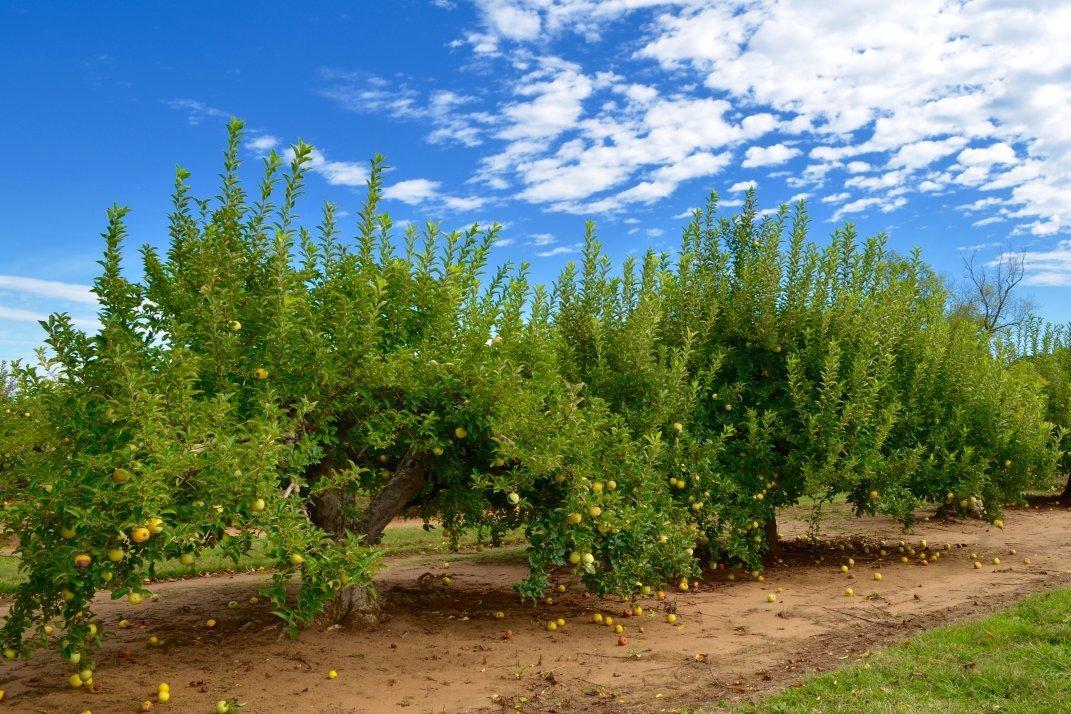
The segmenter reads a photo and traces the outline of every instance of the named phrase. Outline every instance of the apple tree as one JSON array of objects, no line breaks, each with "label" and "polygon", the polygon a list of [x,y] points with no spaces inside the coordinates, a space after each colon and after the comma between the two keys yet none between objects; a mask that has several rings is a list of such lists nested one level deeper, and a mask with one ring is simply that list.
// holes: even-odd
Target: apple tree
[{"label": "apple tree", "polygon": [[376,617],[372,586],[382,531],[391,518],[413,509],[455,541],[467,532],[492,545],[513,528],[525,529],[532,574],[517,588],[529,598],[544,592],[552,568],[570,566],[595,592],[628,595],[694,574],[695,531],[664,486],[663,466],[672,447],[647,427],[658,420],[632,420],[563,375],[552,295],[528,282],[525,266],[486,270],[497,227],[446,233],[433,223],[397,234],[389,217],[379,211],[383,163],[375,159],[354,239],[341,238],[333,206],[325,206],[316,228],[301,226],[297,212],[311,147],[296,144],[287,167],[277,153],[266,157],[262,181],[250,197],[240,178],[241,123],[232,123],[217,197],[193,198],[186,170],[177,174],[166,250],[142,248],[142,278],[132,280],[123,269],[126,209],[109,210],[101,275],[93,285],[100,302],[99,331],[86,334],[60,314],[45,322],[49,351],[40,365],[16,367],[17,395],[26,404],[23,418],[4,421],[4,530],[16,536],[24,579],[2,630],[3,644],[17,657],[51,642],[45,628],[59,627],[63,657],[84,664],[105,631],[92,612],[98,589],[136,604],[152,594],[145,581],[165,558],[190,564],[208,548],[236,558],[260,543],[277,567],[266,592],[279,616],[294,629],[315,620],[347,623]]}]

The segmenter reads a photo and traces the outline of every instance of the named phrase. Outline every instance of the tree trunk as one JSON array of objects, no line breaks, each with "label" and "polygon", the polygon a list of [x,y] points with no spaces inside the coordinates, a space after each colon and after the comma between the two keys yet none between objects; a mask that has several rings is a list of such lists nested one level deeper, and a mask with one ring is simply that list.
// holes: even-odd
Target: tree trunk
[{"label": "tree trunk", "polygon": [[1062,492],[1058,500],[1062,503],[1071,503],[1071,475],[1069,475],[1068,479]]},{"label": "tree trunk", "polygon": [[[343,491],[328,491],[316,497],[311,505],[312,522],[339,540],[350,534],[365,535],[365,544],[372,545],[378,543],[387,524],[417,496],[423,487],[427,468],[426,461],[411,454],[401,461],[390,479],[372,500],[362,514],[357,513],[355,493]],[[373,592],[360,586],[347,586],[340,590],[318,618],[320,624],[348,627],[376,625],[381,619],[380,605]],[[313,476],[324,475],[333,467],[326,460],[315,467]]]},{"label": "tree trunk", "polygon": [[775,512],[771,512],[764,525],[764,532],[767,545],[766,562],[769,564],[775,564],[780,555],[780,545]]}]

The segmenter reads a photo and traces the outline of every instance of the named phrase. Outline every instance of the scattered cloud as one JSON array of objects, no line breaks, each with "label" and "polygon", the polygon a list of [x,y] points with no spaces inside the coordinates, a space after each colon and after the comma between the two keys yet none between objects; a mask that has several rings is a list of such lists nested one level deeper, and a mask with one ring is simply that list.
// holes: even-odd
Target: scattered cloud
[{"label": "scattered cloud", "polygon": [[801,154],[799,149],[779,143],[767,147],[753,146],[748,148],[745,152],[745,158],[741,165],[745,168],[752,168],[782,164]]},{"label": "scattered cloud", "polygon": [[398,182],[385,188],[382,195],[386,199],[396,200],[413,205],[423,203],[439,196],[440,182],[426,179],[412,179]]},{"label": "scattered cloud", "polygon": [[[45,321],[50,317],[48,313],[0,305],[0,321],[4,321],[28,323],[37,323]],[[94,331],[101,326],[95,317],[72,316],[71,320],[75,327],[88,331]]]},{"label": "scattered cloud", "polygon": [[6,275],[0,275],[0,292],[4,292],[41,297],[67,302],[96,306],[98,302],[97,297],[88,285],[75,284],[20,276]]},{"label": "scattered cloud", "polygon": [[[1024,285],[1055,287],[1071,287],[1071,240],[1060,240],[1053,248],[1046,250],[1027,251],[1021,254],[1024,260],[1025,273],[1023,281]],[[1004,258],[1007,254],[1003,254],[994,260]]]},{"label": "scattered cloud", "polygon": [[489,202],[485,198],[478,196],[463,197],[447,195],[441,192],[441,182],[422,178],[399,181],[386,187],[383,192],[383,198],[390,200],[396,200],[411,205],[416,205],[456,212],[465,212],[481,208]]},{"label": "scattered cloud", "polygon": [[164,104],[173,109],[186,112],[187,116],[187,120],[190,125],[195,126],[200,124],[207,119],[214,119],[229,120],[233,115],[230,113],[208,105],[202,102],[191,99],[175,99],[171,100],[165,100]]},{"label": "scattered cloud", "polygon": [[558,246],[545,251],[539,252],[536,253],[537,257],[552,257],[556,256],[576,253],[580,251],[582,247],[582,245],[576,242],[575,244],[569,245]]},{"label": "scattered cloud", "polygon": [[[904,0],[898,3],[859,0],[848,13],[842,4],[817,7],[801,0],[479,0],[480,27],[463,40],[477,52],[507,57],[526,73],[517,78],[518,98],[506,104],[512,111],[498,137],[510,143],[488,159],[480,174],[504,184],[520,184],[523,199],[559,210],[615,210],[625,203],[667,195],[677,188],[670,179],[653,175],[700,151],[710,151],[776,132],[774,142],[747,147],[740,162],[742,169],[782,165],[807,150],[811,164],[785,180],[797,190],[842,185],[862,205],[884,210],[902,205],[904,195],[970,190],[1001,191],[1017,208],[1006,216],[1022,229],[1042,236],[1071,229],[1071,133],[1064,118],[1071,112],[1071,49],[1064,28],[1071,24],[1071,4],[1039,0],[1028,2]],[[627,16],[638,16],[641,30],[630,59],[646,72],[642,85],[553,58],[553,70],[539,54],[562,35],[575,34],[590,44],[600,42],[607,27]],[[681,150],[676,156],[657,150],[667,138]],[[739,118],[729,107],[747,107],[752,115]],[[661,87],[654,70],[661,69],[671,90]],[[600,98],[603,84],[614,98]],[[791,145],[775,140],[792,136]]]},{"label": "scattered cloud", "polygon": [[492,114],[473,108],[474,97],[446,89],[419,91],[403,81],[394,81],[366,72],[355,72],[326,68],[321,70],[321,79],[325,86],[317,93],[334,101],[345,109],[356,113],[385,115],[399,120],[428,122],[432,128],[425,138],[432,143],[456,143],[473,148],[483,143],[488,128],[499,122]]},{"label": "scattered cloud", "polygon": [[245,147],[249,150],[257,154],[265,154],[278,148],[282,142],[276,137],[269,134],[262,134],[251,138],[245,143]]},{"label": "scattered cloud", "polygon": [[313,149],[307,165],[310,170],[321,175],[329,184],[353,187],[365,185],[369,175],[369,170],[366,164],[354,162],[328,160],[320,149]]}]

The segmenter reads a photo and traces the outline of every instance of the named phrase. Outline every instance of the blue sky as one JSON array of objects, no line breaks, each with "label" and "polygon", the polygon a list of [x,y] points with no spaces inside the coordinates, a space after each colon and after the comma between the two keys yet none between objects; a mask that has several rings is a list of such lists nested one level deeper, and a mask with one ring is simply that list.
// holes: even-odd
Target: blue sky
[{"label": "blue sky", "polygon": [[1027,252],[1025,289],[1049,320],[1071,320],[1071,46],[1071,2],[802,1],[628,0],[395,0],[388,2],[246,3],[113,3],[6,2],[0,8],[1,132],[10,150],[0,177],[0,359],[27,356],[42,337],[35,319],[59,309],[92,326],[95,307],[86,287],[96,273],[105,208],[115,201],[131,207],[131,272],[138,271],[133,246],[166,241],[166,212],[176,164],[191,169],[200,194],[213,192],[228,115],[247,121],[247,176],[255,179],[258,156],[302,138],[318,147],[303,215],[312,223],[324,199],[351,213],[358,205],[369,156],[381,151],[389,161],[386,207],[398,221],[438,218],[449,228],[495,220],[505,224],[497,259],[531,260],[536,277],[549,281],[577,249],[585,220],[594,218],[612,255],[655,249],[673,249],[685,214],[715,188],[729,211],[753,181],[765,209],[801,196],[808,199],[817,237],[824,238],[839,221],[853,220],[864,234],[887,230],[893,247],[906,251],[917,245],[939,270],[958,277],[966,253],[991,261],[1005,251]]}]

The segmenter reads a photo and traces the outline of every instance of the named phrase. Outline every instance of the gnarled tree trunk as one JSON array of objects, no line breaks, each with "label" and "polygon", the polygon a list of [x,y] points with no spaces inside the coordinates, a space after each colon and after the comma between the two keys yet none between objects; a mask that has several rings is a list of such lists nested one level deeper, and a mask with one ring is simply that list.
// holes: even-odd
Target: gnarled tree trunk
[{"label": "gnarled tree trunk", "polygon": [[780,555],[780,545],[775,512],[771,512],[764,525],[764,534],[767,545],[766,560],[767,564],[775,564]]},{"label": "gnarled tree trunk", "polygon": [[[362,513],[358,513],[354,494],[343,491],[327,491],[314,499],[310,514],[314,523],[337,539],[345,538],[349,534],[364,535],[366,543],[370,545],[378,543],[386,526],[419,494],[424,485],[427,469],[426,459],[410,454],[399,463],[392,477],[375,496]],[[373,593],[365,588],[353,585],[340,590],[318,619],[321,624],[338,625],[346,627],[376,625],[381,619],[380,606]],[[315,467],[316,475],[325,474],[333,467],[325,461]]]}]

